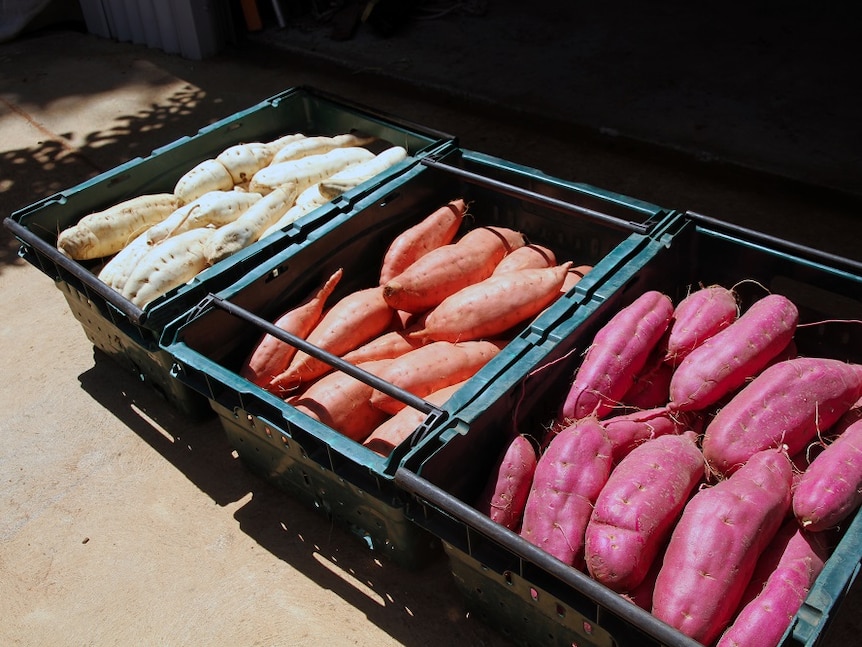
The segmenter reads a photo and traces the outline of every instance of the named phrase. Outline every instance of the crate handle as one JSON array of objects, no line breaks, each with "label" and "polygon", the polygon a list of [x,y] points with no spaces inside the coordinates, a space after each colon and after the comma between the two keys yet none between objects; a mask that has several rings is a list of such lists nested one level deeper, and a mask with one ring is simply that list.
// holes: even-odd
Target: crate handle
[{"label": "crate handle", "polygon": [[448,164],[429,157],[421,158],[420,163],[426,166],[457,175],[473,184],[494,189],[504,194],[525,200],[534,204],[539,204],[550,207],[558,211],[576,214],[615,228],[646,235],[650,229],[648,225],[618,218],[598,211],[577,205],[545,195]]},{"label": "crate handle", "polygon": [[4,224],[24,246],[29,246],[39,252],[80,281],[86,288],[114,306],[134,323],[138,325],[142,325],[146,313],[140,308],[101,281],[81,264],[60,253],[58,249],[41,238],[19,223],[8,217],[4,219]]},{"label": "crate handle", "polygon": [[434,413],[441,420],[446,414],[440,409],[427,401],[368,372],[319,347],[276,326],[270,322],[214,294],[211,293],[197,305],[196,312],[200,312],[213,306],[256,326],[265,332],[290,345],[373,387],[426,414]]},{"label": "crate handle", "polygon": [[862,274],[862,262],[823,251],[767,234],[692,211],[685,211],[685,218],[703,226],[719,228],[737,235],[742,235],[747,238],[758,240],[769,245],[786,249],[811,260],[835,267],[846,269],[851,269],[857,274]]},{"label": "crate handle", "polygon": [[667,647],[703,647],[699,642],[695,641],[649,613],[633,604],[590,577],[555,558],[545,551],[527,541],[431,483],[403,466],[396,469],[393,479],[395,484],[409,494],[450,516],[492,540],[520,558],[538,566],[568,586],[585,595],[619,617],[633,619],[635,626]]}]

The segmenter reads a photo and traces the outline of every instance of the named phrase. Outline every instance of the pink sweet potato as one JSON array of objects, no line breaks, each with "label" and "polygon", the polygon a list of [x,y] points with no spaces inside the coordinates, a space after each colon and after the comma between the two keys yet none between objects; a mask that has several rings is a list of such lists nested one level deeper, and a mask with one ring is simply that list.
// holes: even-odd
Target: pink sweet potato
[{"label": "pink sweet potato", "polygon": [[672,316],[673,306],[669,297],[657,291],[648,291],[641,295],[633,302],[616,313],[596,334],[580,366],[576,371],[573,382],[566,396],[559,415],[561,421],[582,418],[592,414],[602,417],[610,412],[632,386],[636,377],[644,367],[650,355],[664,334]]},{"label": "pink sweet potato", "polygon": [[786,348],[794,336],[799,316],[797,307],[787,298],[778,294],[770,294],[758,300],[736,320],[692,350],[676,368],[670,383],[670,407],[680,410],[702,410],[743,385],[745,381],[758,373],[777,355]]},{"label": "pink sweet potato", "polygon": [[664,361],[673,366],[677,365],[695,348],[737,319],[738,315],[738,306],[734,292],[718,284],[700,288],[690,293],[677,304],[669,328],[669,333]]},{"label": "pink sweet potato", "polygon": [[650,612],[652,607],[652,598],[656,579],[661,568],[666,547],[666,542],[659,551],[646,575],[639,584],[628,591],[621,594],[623,598],[628,600],[645,611]]},{"label": "pink sweet potato", "polygon": [[648,440],[671,434],[679,434],[685,431],[689,421],[687,416],[669,412],[666,406],[648,409],[609,416],[601,421],[612,444],[614,464],[618,463],[636,447]]},{"label": "pink sweet potato", "polygon": [[669,535],[694,488],[704,477],[704,462],[694,431],[676,435],[665,435],[645,442],[637,447],[613,469],[607,483],[598,496],[585,535],[585,552],[587,569],[593,578],[617,592],[627,591],[640,584]]},{"label": "pink sweet potato", "polygon": [[849,410],[830,431],[830,435],[837,434],[834,440],[821,451],[801,476],[794,491],[793,500],[793,513],[803,527],[812,531],[819,531],[836,526],[849,517],[862,503],[862,407]]},{"label": "pink sweet potato", "polygon": [[664,344],[660,344],[651,355],[642,371],[636,375],[633,385],[624,395],[621,400],[623,405],[643,409],[648,409],[666,405],[669,400],[669,387],[674,368],[663,360],[666,351]]},{"label": "pink sweet potato", "polygon": [[850,409],[862,393],[862,370],[859,366],[828,358],[801,357],[776,363],[759,374],[733,397],[715,416],[706,427],[702,445],[705,457],[711,468],[723,474],[729,474],[756,452],[767,448],[785,445],[791,457],[803,449],[819,431],[825,431]]},{"label": "pink sweet potato", "polygon": [[717,643],[717,647],[778,647],[784,633],[801,606],[814,582],[822,570],[829,553],[828,545],[821,533],[812,533],[802,530],[792,517],[781,528],[758,562],[757,567],[741,603],[739,612]]},{"label": "pink sweet potato", "polygon": [[477,504],[477,510],[486,514],[494,521],[511,530],[515,530],[519,528],[537,464],[538,458],[532,440],[519,433],[506,447],[492,470],[486,486]]},{"label": "pink sweet potato", "polygon": [[532,485],[525,506],[520,536],[565,563],[582,569],[584,564],[584,535],[595,500],[610,475],[612,450],[610,440],[596,417],[592,416],[579,419],[555,435],[539,459],[535,471]]},{"label": "pink sweet potato", "polygon": [[652,614],[692,638],[706,645],[711,644],[730,622],[747,587],[760,556],[772,540],[785,519],[790,506],[792,469],[790,460],[784,451],[771,449],[757,453],[741,468],[730,477],[711,487],[701,489],[690,499],[672,533],[654,589]]}]

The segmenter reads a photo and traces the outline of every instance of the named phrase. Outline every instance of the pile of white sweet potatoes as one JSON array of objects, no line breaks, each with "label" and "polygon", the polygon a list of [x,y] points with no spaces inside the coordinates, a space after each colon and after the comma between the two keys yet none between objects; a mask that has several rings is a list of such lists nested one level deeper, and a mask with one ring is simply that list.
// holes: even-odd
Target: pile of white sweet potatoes
[{"label": "pile of white sweet potatoes", "polygon": [[726,646],[777,645],[833,549],[838,531],[862,503],[862,365],[832,359],[799,356],[794,342],[799,316],[795,303],[780,294],[767,294],[741,312],[734,291],[718,285],[697,289],[675,305],[666,294],[650,290],[614,315],[595,335],[549,428],[522,433],[507,445],[476,504],[477,509],[564,562],[578,568],[701,644]]},{"label": "pile of white sweet potatoes", "polygon": [[[344,272],[352,268],[338,269],[302,303],[291,307],[273,322],[276,326],[428,402],[440,406],[509,342],[511,336],[577,283],[590,266],[572,267],[572,261],[559,262],[551,249],[528,242],[523,233],[501,226],[467,226],[467,204],[460,198],[444,204],[398,234],[387,247],[375,286],[352,290],[332,303],[328,301]],[[417,428],[427,416],[396,398],[268,334],[260,336],[240,368],[240,374],[303,412],[386,457]]]},{"label": "pile of white sweet potatoes", "polygon": [[307,136],[299,132],[268,142],[244,143],[230,146],[213,158],[202,161],[178,179],[172,192],[137,196],[85,217],[58,234],[57,249],[74,260],[106,259],[97,277],[140,308],[193,278],[201,271],[259,240],[286,227],[304,215],[407,158],[407,150],[395,145],[374,154],[367,147],[375,138],[349,133],[333,136]]}]

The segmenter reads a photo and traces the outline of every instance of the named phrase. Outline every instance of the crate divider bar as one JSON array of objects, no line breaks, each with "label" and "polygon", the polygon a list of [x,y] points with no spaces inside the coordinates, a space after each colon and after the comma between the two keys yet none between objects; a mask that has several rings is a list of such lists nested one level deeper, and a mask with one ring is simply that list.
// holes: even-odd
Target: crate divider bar
[{"label": "crate divider bar", "polygon": [[426,414],[432,414],[441,420],[446,415],[442,410],[423,399],[382,379],[303,339],[276,326],[272,323],[225,299],[211,293],[199,303],[194,312],[190,314],[189,319],[194,318],[196,312],[200,312],[211,306],[216,307],[253,325],[283,342],[287,343],[315,358],[325,362],[335,368],[373,387]]},{"label": "crate divider bar", "polygon": [[650,229],[649,225],[619,218],[591,209],[577,205],[542,194],[454,166],[430,157],[425,157],[419,162],[427,167],[434,168],[459,176],[470,183],[495,189],[506,195],[523,199],[534,204],[541,204],[562,212],[573,213],[610,226],[616,229],[642,234],[647,234]]}]

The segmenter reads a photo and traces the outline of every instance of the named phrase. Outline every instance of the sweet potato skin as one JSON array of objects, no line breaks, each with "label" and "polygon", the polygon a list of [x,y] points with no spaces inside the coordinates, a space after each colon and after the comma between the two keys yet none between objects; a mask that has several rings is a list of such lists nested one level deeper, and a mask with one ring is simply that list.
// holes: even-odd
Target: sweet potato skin
[{"label": "sweet potato skin", "polygon": [[774,540],[767,548],[759,561],[742,601],[737,615],[733,622],[722,634],[716,647],[777,647],[793,617],[801,607],[811,587],[821,572],[829,555],[830,549],[823,533],[814,533],[803,530],[794,519],[790,518],[779,530]]},{"label": "sweet potato skin", "polygon": [[[365,447],[384,457],[388,457],[396,447],[407,440],[427,418],[427,414],[411,407],[405,407],[379,424],[366,438],[362,443]],[[464,385],[463,381],[442,388],[425,396],[425,401],[441,408],[453,394]]]},{"label": "sweet potato skin", "polygon": [[420,326],[408,335],[414,339],[455,342],[480,339],[499,336],[520,324],[525,324],[558,298],[570,263],[550,267],[520,269],[492,275],[483,280],[465,287],[446,298],[425,316]]},{"label": "sweet potato skin", "polygon": [[[504,343],[488,340],[475,340],[455,343],[443,341],[430,343],[396,357],[380,376],[387,382],[419,397],[424,397],[446,386],[469,379],[499,352]],[[386,412],[394,415],[406,405],[397,398],[375,389],[371,396],[371,403]]]},{"label": "sweet potato skin", "polygon": [[[394,313],[383,300],[380,286],[356,290],[344,296],[323,312],[322,318],[308,335],[307,341],[333,354],[341,356],[363,344],[389,328]],[[286,370],[274,378],[265,388],[273,393],[282,394],[296,388],[301,384],[307,383],[328,372],[331,368],[329,364],[300,351],[294,357]]]},{"label": "sweet potato skin", "polygon": [[653,350],[665,333],[673,312],[673,304],[668,296],[653,289],[644,293],[614,315],[596,334],[565,398],[560,413],[560,421],[582,418],[592,414],[602,417],[608,414],[632,386],[637,375],[643,368]]},{"label": "sweet potato skin", "polygon": [[791,498],[792,465],[787,455],[783,450],[772,449],[759,452],[732,476],[711,487],[700,490],[689,501],[673,531],[654,588],[652,614],[702,644],[711,644],[730,621],[752,576],[758,559],[780,528],[789,510]]},{"label": "sweet potato skin", "polygon": [[645,442],[637,447],[613,469],[607,482],[597,498],[585,535],[586,566],[592,577],[615,591],[624,592],[637,587],[643,580],[695,487],[705,476],[704,461],[694,431],[681,434],[664,435]]},{"label": "sweet potato skin", "polygon": [[676,368],[669,384],[671,406],[678,410],[703,410],[742,386],[747,379],[757,374],[792,341],[800,315],[795,304],[785,296],[778,294],[770,294],[756,301],[732,323],[709,338],[690,352]]},{"label": "sweet potato skin", "polygon": [[[361,442],[386,418],[385,414],[370,404],[369,398],[373,387],[354,377],[340,371],[332,371],[311,384],[300,394],[292,397],[288,400],[294,407],[352,439]],[[377,360],[357,365],[357,367],[378,376],[392,360]]]},{"label": "sweet potato skin", "polygon": [[739,310],[735,294],[728,288],[718,285],[710,285],[698,289],[690,293],[677,304],[669,328],[669,333],[663,361],[672,366],[676,366],[694,349],[708,339],[728,326],[738,318]]},{"label": "sweet potato skin", "polygon": [[531,243],[512,251],[503,258],[494,269],[493,274],[499,274],[511,271],[531,268],[534,269],[540,269],[554,266],[558,264],[554,252],[549,248],[539,245]]},{"label": "sweet potato skin", "polygon": [[793,510],[795,517],[803,527],[811,531],[821,531],[838,525],[850,516],[862,503],[862,402],[859,406],[848,411],[830,432],[838,436],[818,454],[800,477],[793,494]]},{"label": "sweet potato skin", "polygon": [[533,443],[527,436],[518,433],[506,447],[494,468],[483,492],[477,504],[477,510],[486,514],[494,521],[515,532],[519,529],[525,506],[530,490],[538,459]]},{"label": "sweet potato skin", "polygon": [[581,569],[584,565],[584,536],[594,503],[610,474],[612,463],[612,449],[610,441],[597,418],[591,416],[577,420],[554,436],[538,461],[524,511],[520,536],[565,563]]},{"label": "sweet potato skin", "polygon": [[505,227],[483,226],[470,230],[454,242],[431,250],[383,285],[384,299],[393,309],[419,313],[429,310],[460,289],[487,278],[506,254],[527,243],[521,233]]},{"label": "sweet potato skin", "polygon": [[[240,369],[241,376],[264,388],[278,375],[286,369],[297,351],[296,347],[282,341],[271,335],[267,334],[260,339],[244,362]],[[329,297],[335,289],[343,274],[343,270],[339,268],[308,298],[300,304],[291,308],[276,319],[274,325],[304,340],[319,322]]]},{"label": "sweet potato skin", "polygon": [[759,374],[724,405],[706,427],[702,445],[705,456],[712,469],[728,475],[757,451],[784,444],[791,456],[796,454],[815,437],[819,430],[826,430],[849,410],[862,393],[862,374],[857,366],[833,359],[814,357],[799,357],[774,364]]},{"label": "sweet potato skin", "polygon": [[384,255],[380,273],[380,285],[384,285],[407,268],[411,264],[432,250],[452,243],[460,227],[467,209],[464,199],[458,198],[447,203],[401,233],[391,242]]},{"label": "sweet potato skin", "polygon": [[639,445],[651,439],[670,434],[680,434],[685,431],[689,421],[687,417],[671,413],[665,405],[653,408],[627,412],[609,416],[600,420],[612,444],[614,464],[618,463]]}]

